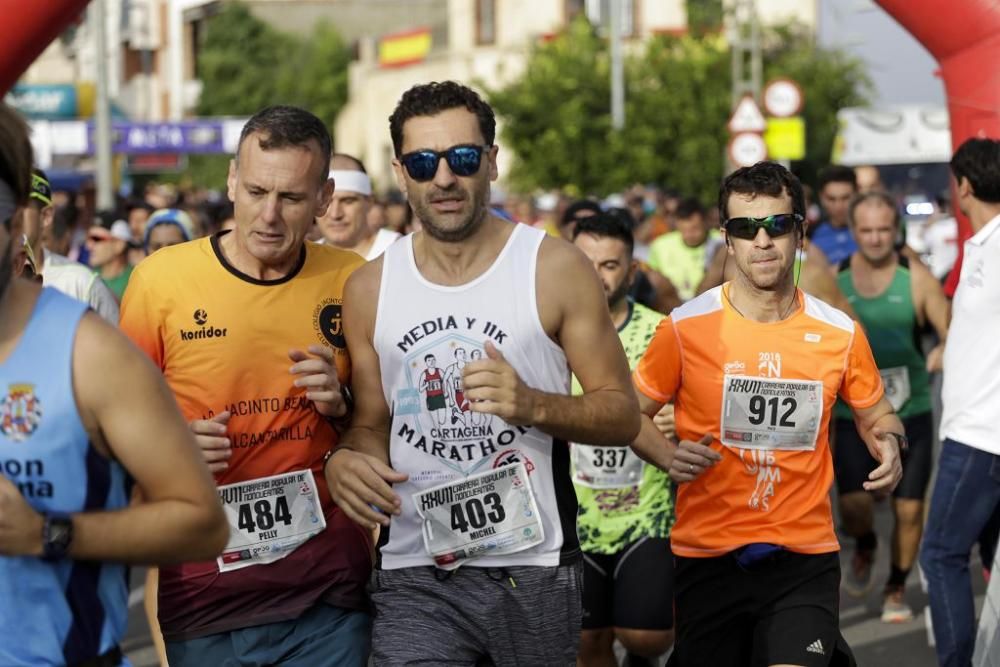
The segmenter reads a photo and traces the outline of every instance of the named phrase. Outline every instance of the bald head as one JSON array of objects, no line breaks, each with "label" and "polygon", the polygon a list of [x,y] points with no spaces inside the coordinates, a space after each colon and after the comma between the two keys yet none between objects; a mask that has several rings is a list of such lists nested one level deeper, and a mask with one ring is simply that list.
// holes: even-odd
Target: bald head
[{"label": "bald head", "polygon": [[331,158],[330,167],[330,171],[358,171],[362,173],[367,173],[363,163],[358,159],[350,155],[342,153],[334,153]]}]

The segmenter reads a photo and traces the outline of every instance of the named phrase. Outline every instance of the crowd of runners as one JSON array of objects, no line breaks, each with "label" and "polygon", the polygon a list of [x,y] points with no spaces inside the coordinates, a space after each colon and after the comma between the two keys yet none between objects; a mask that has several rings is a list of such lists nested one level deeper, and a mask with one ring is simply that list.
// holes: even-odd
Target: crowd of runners
[{"label": "crowd of runners", "polygon": [[[876,558],[888,559],[891,574],[881,586],[882,622],[913,622],[906,584],[918,563],[927,585],[940,664],[969,666],[976,634],[968,556],[976,544],[988,569],[1000,529],[1000,448],[991,417],[1000,414],[1000,141],[973,138],[960,147],[951,162],[956,206],[973,224],[953,299],[946,298],[935,262],[907,245],[897,199],[866,171],[831,165],[811,190],[779,163],[762,162],[726,175],[713,205],[663,189],[638,187],[608,199],[526,198],[499,192],[495,117],[489,105],[464,84],[440,81],[406,90],[389,120],[398,197],[380,200],[360,158],[334,152],[325,123],[303,108],[268,106],[247,121],[227,175],[226,201],[178,202],[155,193],[76,230],[74,203],[33,166],[26,125],[10,108],[0,107],[0,630],[0,665],[122,666],[130,565],[149,565],[145,607],[165,665],[389,665],[604,666],[669,664],[684,667],[854,665],[855,659],[839,628],[840,594],[868,595]],[[873,528],[874,504],[889,497],[895,519],[890,545],[880,545]],[[932,378],[943,369],[942,414],[933,415]],[[841,573],[840,543],[851,553]]]}]

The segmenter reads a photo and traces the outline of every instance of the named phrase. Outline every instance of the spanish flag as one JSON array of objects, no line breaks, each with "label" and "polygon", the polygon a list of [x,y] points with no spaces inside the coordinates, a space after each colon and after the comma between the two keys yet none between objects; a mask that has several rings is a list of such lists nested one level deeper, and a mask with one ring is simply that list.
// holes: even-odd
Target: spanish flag
[{"label": "spanish flag", "polygon": [[422,62],[431,50],[432,40],[430,28],[425,27],[383,36],[380,40],[378,50],[379,66],[384,67],[399,67]]}]

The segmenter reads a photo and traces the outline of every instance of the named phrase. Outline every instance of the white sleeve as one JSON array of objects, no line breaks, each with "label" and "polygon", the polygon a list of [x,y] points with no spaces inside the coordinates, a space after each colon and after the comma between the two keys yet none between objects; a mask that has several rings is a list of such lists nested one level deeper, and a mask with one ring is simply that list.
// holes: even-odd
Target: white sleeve
[{"label": "white sleeve", "polygon": [[88,292],[87,301],[91,308],[99,315],[114,326],[117,327],[119,322],[119,305],[114,295],[96,273],[91,282]]}]

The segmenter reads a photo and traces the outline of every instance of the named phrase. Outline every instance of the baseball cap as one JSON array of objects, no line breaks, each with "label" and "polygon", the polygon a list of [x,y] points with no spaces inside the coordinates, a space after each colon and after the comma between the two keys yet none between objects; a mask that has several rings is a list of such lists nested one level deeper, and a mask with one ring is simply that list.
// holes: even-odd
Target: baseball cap
[{"label": "baseball cap", "polygon": [[31,191],[29,197],[40,202],[44,206],[48,206],[52,205],[52,191],[51,186],[44,172],[37,168],[33,170],[31,178]]},{"label": "baseball cap", "polygon": [[102,224],[93,224],[88,231],[88,238],[98,241],[116,239],[131,243],[132,241],[131,231],[127,222],[119,219],[112,222],[108,228]]},{"label": "baseball cap", "polygon": [[147,222],[144,234],[143,245],[147,247],[152,230],[159,225],[168,224],[178,227],[181,231],[185,241],[191,240],[194,235],[194,225],[192,220],[188,213],[182,209],[172,208],[167,209],[159,209],[154,212]]}]

